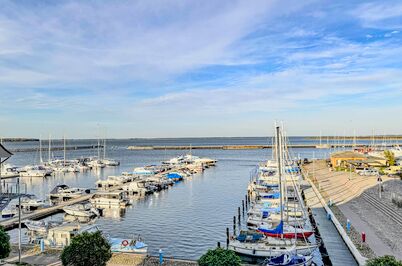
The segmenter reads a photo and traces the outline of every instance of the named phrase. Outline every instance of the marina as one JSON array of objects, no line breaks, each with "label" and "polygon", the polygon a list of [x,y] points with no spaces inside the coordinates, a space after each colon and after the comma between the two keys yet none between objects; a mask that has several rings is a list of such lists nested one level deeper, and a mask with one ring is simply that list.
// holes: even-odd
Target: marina
[{"label": "marina", "polygon": [[[107,201],[105,212],[100,216],[95,215],[97,227],[104,232],[120,239],[133,231],[141,234],[148,246],[147,254],[156,255],[161,247],[166,255],[184,259],[196,259],[209,248],[216,246],[216,242],[225,243],[226,234],[225,229],[232,226],[232,219],[222,219],[225,213],[227,217],[232,217],[233,212],[244,197],[250,170],[272,156],[273,149],[249,150],[198,150],[194,158],[203,157],[208,157],[217,159],[216,166],[177,183],[171,191],[163,190],[149,194],[150,189],[156,189],[155,185],[135,180],[131,177],[134,173],[147,175],[149,182],[156,182],[162,185],[162,178],[155,176],[155,166],[159,161],[161,166],[177,162],[183,163],[187,160],[185,156],[177,156],[183,152],[172,150],[139,150],[137,155],[127,149],[129,142],[119,148],[112,142],[107,152],[110,157],[120,161],[120,165],[112,167],[106,167],[82,172],[58,173],[45,178],[21,177],[22,182],[26,185],[27,192],[37,195],[39,199],[47,196],[60,180],[72,187],[83,187],[90,188],[91,193],[69,201],[63,202],[59,205],[24,215],[23,219],[58,222],[63,216],[64,208],[87,202],[92,198],[97,188],[101,195],[112,195],[114,190],[123,191],[136,197],[127,207],[112,208]],[[189,249],[186,244],[193,238],[192,234],[194,226],[198,228],[210,228],[213,238],[208,237],[203,239],[203,234],[196,237],[201,240],[200,245],[196,245]],[[308,149],[300,149],[299,158],[325,157],[332,151],[328,149]],[[284,215],[289,223],[294,226],[305,219],[302,209],[289,209]],[[13,218],[0,222],[8,228],[15,244],[17,230],[12,228],[18,227],[18,218]],[[97,156],[97,150],[93,151],[78,150],[67,153],[67,158]],[[232,196],[222,196],[223,189],[226,185],[226,180],[238,184],[231,189],[230,195],[237,190],[237,199]],[[224,206],[216,205],[212,217],[208,207],[217,199],[226,202]],[[140,158],[148,157],[148,161],[139,161],[132,163],[127,159],[133,156]],[[333,225],[320,230],[325,232],[339,234]],[[240,217],[242,228],[248,224],[251,220],[244,215]],[[35,156],[35,153],[17,153],[15,161],[24,161],[17,156]],[[183,233],[180,238],[170,233],[176,230],[177,223]],[[326,243],[324,234],[320,236],[325,245],[330,245],[334,237],[327,238]],[[324,211],[316,218],[322,225],[326,216]],[[200,215],[208,215],[215,223],[199,219]],[[297,198],[292,189],[287,192],[288,199]],[[164,232],[155,231],[154,228],[160,227],[161,221],[165,228]],[[180,222],[179,218],[192,220],[190,224]],[[171,177],[175,177],[176,169],[171,169]],[[297,179],[286,177],[286,182],[291,182]],[[28,241],[28,235],[23,234],[23,241]],[[316,174],[318,178],[319,168],[316,163]],[[339,241],[339,237],[334,243],[346,245]],[[182,201],[190,196],[191,202]],[[41,189],[44,185],[48,188],[47,192]],[[290,201],[287,208],[294,208]],[[155,214],[161,219],[154,221]],[[277,204],[275,199],[271,199],[272,204]],[[271,194],[259,192],[267,197]],[[184,206],[176,202],[187,202]],[[243,153],[243,158],[239,157],[239,152]],[[292,239],[296,234],[289,234]],[[332,255],[334,262],[337,255]],[[349,246],[344,249],[350,252]],[[311,163],[307,165],[311,171]],[[300,237],[307,236],[303,232]],[[197,213],[191,213],[197,208]],[[276,197],[274,192],[271,197]],[[91,202],[96,205],[96,200]],[[173,210],[176,215],[171,215]],[[312,210],[317,215],[318,211]],[[171,186],[167,182],[166,187]],[[353,261],[357,260],[352,256]],[[256,221],[261,218],[256,217]]]}]

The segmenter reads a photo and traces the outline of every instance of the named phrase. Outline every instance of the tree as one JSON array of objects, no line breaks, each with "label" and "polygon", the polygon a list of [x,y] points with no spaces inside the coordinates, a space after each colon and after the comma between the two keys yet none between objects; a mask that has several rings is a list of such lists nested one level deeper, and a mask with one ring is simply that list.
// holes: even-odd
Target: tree
[{"label": "tree", "polygon": [[3,227],[1,225],[0,228],[0,260],[1,260],[8,257],[11,251],[10,240],[10,239],[9,235],[5,232]]},{"label": "tree", "polygon": [[199,265],[202,266],[237,266],[241,265],[241,259],[233,251],[220,248],[217,248],[213,250],[208,250],[207,253],[202,256],[201,257],[198,261]]},{"label": "tree", "polygon": [[5,232],[3,227],[1,225],[0,228],[0,260],[4,259],[8,257],[11,251],[10,240],[10,239],[9,235]]},{"label": "tree", "polygon": [[385,150],[384,153],[384,155],[389,165],[391,166],[395,165],[395,157],[394,153],[388,150]]},{"label": "tree", "polygon": [[61,258],[63,266],[83,266],[94,265],[105,266],[107,262],[112,256],[111,251],[111,247],[107,240],[103,237],[100,231],[92,233],[85,232],[74,237],[70,245],[64,248],[61,255]]},{"label": "tree", "polygon": [[366,266],[402,266],[402,261],[399,261],[395,259],[395,257],[388,255],[384,255],[386,256],[378,257],[374,258],[367,261]]}]

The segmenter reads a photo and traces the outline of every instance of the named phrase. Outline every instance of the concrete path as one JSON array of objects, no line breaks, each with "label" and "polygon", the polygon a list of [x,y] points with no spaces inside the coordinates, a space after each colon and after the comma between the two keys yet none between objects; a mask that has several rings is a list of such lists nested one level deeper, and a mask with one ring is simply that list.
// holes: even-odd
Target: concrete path
[{"label": "concrete path", "polygon": [[[359,232],[365,232],[367,237],[366,238],[367,243],[373,251],[377,256],[382,256],[391,254],[395,255],[393,251],[377,234],[366,221],[364,221],[348,204],[344,204],[337,207],[343,212],[344,216],[348,218],[355,229]],[[399,255],[402,256],[402,254]]]}]

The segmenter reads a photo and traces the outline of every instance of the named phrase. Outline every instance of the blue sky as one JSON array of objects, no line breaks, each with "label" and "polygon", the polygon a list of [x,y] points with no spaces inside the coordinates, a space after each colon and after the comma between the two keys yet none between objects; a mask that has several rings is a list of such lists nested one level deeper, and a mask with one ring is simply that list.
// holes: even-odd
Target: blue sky
[{"label": "blue sky", "polygon": [[6,1],[0,0],[0,136],[37,137],[41,134],[66,135],[73,138],[95,138],[99,127],[107,129],[109,137],[269,136],[274,120],[283,120],[290,135],[322,135],[371,134],[373,128],[379,134],[402,134],[401,116],[402,112],[402,1],[269,1],[187,1]]}]

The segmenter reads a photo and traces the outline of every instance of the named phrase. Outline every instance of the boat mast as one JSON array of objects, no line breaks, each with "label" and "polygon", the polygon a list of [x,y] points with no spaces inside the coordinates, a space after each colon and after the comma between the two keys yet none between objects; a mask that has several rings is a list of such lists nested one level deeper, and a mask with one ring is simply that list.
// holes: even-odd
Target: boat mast
[{"label": "boat mast", "polygon": [[106,157],[106,138],[105,136],[103,147],[103,159],[107,158]]},{"label": "boat mast", "polygon": [[[282,160],[281,147],[280,127],[276,125],[276,135],[277,157],[278,169],[279,179],[280,197],[280,215],[281,219],[280,220],[282,224],[283,222],[283,202],[282,195],[283,197],[282,190],[282,165],[281,158]],[[281,234],[281,238],[283,238],[283,231]]]},{"label": "boat mast", "polygon": [[40,134],[39,143],[39,155],[40,163],[42,164],[43,163],[42,152],[42,145],[41,136]]},{"label": "boat mast", "polygon": [[49,138],[48,149],[48,160],[50,164],[51,158],[51,134],[49,134]]},{"label": "boat mast", "polygon": [[65,135],[63,136],[64,140],[63,143],[64,141],[64,167],[66,164],[66,142]]}]

